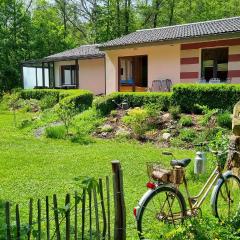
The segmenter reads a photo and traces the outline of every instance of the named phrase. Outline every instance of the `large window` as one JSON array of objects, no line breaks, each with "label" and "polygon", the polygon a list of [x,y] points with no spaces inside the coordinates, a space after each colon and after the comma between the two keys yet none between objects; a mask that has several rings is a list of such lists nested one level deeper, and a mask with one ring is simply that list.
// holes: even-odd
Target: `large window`
[{"label": "large window", "polygon": [[61,71],[61,81],[63,86],[66,85],[66,86],[69,85],[76,85],[76,66],[74,65],[65,65],[67,66],[62,66]]},{"label": "large window", "polygon": [[228,72],[228,48],[216,48],[212,49],[203,49],[202,52],[202,78],[208,81],[215,78],[221,80],[221,81],[225,81],[227,80]]}]

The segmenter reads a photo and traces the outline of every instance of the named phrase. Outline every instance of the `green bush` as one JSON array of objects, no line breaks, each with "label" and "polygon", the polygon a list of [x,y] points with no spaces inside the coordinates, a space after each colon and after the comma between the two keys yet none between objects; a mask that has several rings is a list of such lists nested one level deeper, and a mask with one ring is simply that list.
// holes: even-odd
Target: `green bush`
[{"label": "green bush", "polygon": [[61,102],[64,104],[73,103],[75,106],[80,111],[84,110],[88,108],[92,105],[93,98],[93,94],[90,91],[77,89],[71,90],[67,90],[47,89],[34,89],[30,90],[22,90],[20,93],[21,98],[26,99],[34,99],[41,100],[48,96],[48,101],[51,97],[51,101],[52,105],[54,103]]},{"label": "green bush", "polygon": [[189,142],[193,142],[197,135],[196,134],[194,130],[192,129],[183,129],[180,131],[180,135],[179,136],[182,141]]},{"label": "green bush", "polygon": [[52,127],[48,127],[45,129],[46,137],[50,138],[59,139],[64,139],[66,135],[66,128],[63,126],[50,126]]},{"label": "green bush", "polygon": [[172,98],[173,104],[180,106],[183,112],[193,112],[195,109],[195,105],[197,104],[206,106],[211,109],[219,108],[220,109],[225,109],[231,111],[236,103],[240,100],[240,85],[236,84],[176,84],[173,88],[173,93]]},{"label": "green bush", "polygon": [[144,133],[148,128],[147,121],[148,114],[147,110],[137,107],[133,109],[131,109],[129,110],[127,115],[122,118],[123,122],[133,129],[133,130],[136,135],[140,135],[144,134]]},{"label": "green bush", "polygon": [[164,111],[168,110],[169,106],[170,106],[172,93],[142,92],[134,92],[132,93],[113,93],[107,96],[98,98],[94,101],[94,105],[99,112],[103,115],[107,115],[112,111],[110,110],[116,109],[117,105],[112,101],[114,101],[119,104],[120,103],[125,99],[128,103],[130,107],[140,107],[152,104],[155,104],[159,109],[160,110],[164,110]]},{"label": "green bush", "polygon": [[230,113],[228,111],[224,111],[226,112],[220,113],[217,115],[217,123],[220,127],[224,128],[231,129],[232,125],[232,121]]},{"label": "green bush", "polygon": [[182,116],[179,122],[180,122],[181,126],[185,127],[189,127],[193,125],[193,121],[191,116]]},{"label": "green bush", "polygon": [[39,104],[42,110],[43,110],[51,108],[57,104],[57,99],[52,95],[45,95],[44,97],[40,99],[40,103]]},{"label": "green bush", "polygon": [[171,113],[172,118],[176,120],[177,119],[179,119],[181,113],[181,109],[180,106],[171,106],[169,109],[170,115]]}]

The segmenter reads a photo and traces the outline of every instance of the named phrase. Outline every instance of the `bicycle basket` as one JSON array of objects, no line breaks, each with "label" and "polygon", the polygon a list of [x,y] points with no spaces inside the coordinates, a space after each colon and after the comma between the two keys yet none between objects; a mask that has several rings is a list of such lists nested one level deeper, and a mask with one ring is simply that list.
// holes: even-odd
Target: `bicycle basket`
[{"label": "bicycle basket", "polygon": [[172,170],[168,169],[160,163],[158,162],[148,162],[147,165],[147,173],[149,177],[149,179],[153,179],[152,180],[161,182],[166,183],[170,182],[170,178],[172,174]]}]

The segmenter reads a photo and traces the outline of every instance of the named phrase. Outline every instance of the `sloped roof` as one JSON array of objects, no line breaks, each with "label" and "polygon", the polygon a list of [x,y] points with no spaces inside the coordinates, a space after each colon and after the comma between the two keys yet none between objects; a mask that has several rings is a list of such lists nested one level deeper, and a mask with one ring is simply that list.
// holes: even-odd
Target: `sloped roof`
[{"label": "sloped roof", "polygon": [[171,40],[177,40],[193,38],[202,37],[212,35],[218,35],[230,33],[240,33],[240,17],[231,17],[233,18],[228,18],[216,20],[186,24],[164,27],[149,29],[139,30],[122,37],[109,41],[100,45],[100,49],[109,48],[139,44],[168,41]]},{"label": "sloped roof", "polygon": [[83,59],[100,58],[105,56],[104,52],[100,51],[98,48],[99,45],[98,44],[95,44],[91,45],[83,45],[77,48],[76,48],[62,52],[52,55],[49,56],[43,59],[45,61],[55,61],[70,60],[79,59]]}]

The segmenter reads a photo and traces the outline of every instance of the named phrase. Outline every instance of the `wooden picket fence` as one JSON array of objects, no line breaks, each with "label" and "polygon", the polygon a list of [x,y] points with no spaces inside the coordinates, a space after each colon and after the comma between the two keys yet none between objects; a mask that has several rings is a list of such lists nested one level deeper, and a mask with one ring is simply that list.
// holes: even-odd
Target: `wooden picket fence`
[{"label": "wooden picket fence", "polygon": [[[70,194],[66,194],[62,208],[55,193],[52,197],[46,196],[45,200],[38,199],[35,203],[33,199],[29,199],[27,222],[26,221],[26,217],[21,219],[21,211],[19,203],[14,206],[9,202],[5,202],[5,225],[4,230],[5,234],[0,238],[9,240],[12,239],[46,239],[48,240],[55,239],[59,240],[64,239],[68,240],[73,239],[111,239],[110,198],[110,190],[109,177],[106,177],[105,188],[103,188],[103,179],[98,179],[98,186],[88,189],[84,189],[80,194],[76,192],[71,196]],[[103,189],[105,189],[105,198]]]},{"label": "wooden picket fence", "polygon": [[[110,180],[108,176],[104,179],[95,180],[95,185],[92,184],[91,187],[83,188],[81,192],[76,192],[73,194],[66,194],[65,199],[59,199],[55,193],[52,197],[47,196],[43,199],[34,200],[30,199],[28,203],[28,213],[24,215],[21,215],[21,207],[18,203],[14,205],[9,202],[4,203],[4,219],[5,223],[0,228],[0,239],[5,239],[10,240],[15,239],[19,240],[26,239],[45,239],[50,240],[55,239],[59,240],[64,239],[68,240],[73,239],[75,240],[80,239],[89,240],[94,239],[98,240],[102,239],[109,240],[113,238],[117,240],[126,239],[126,224],[125,207],[123,191],[123,185],[121,165],[118,161],[112,161],[113,175],[113,194],[111,194]],[[114,207],[114,214],[111,214],[111,207]],[[115,218],[113,226],[111,224]],[[114,229],[113,235],[111,229]]]}]

